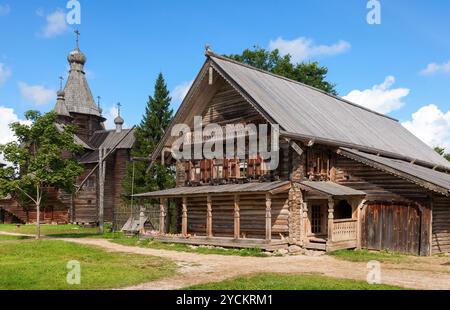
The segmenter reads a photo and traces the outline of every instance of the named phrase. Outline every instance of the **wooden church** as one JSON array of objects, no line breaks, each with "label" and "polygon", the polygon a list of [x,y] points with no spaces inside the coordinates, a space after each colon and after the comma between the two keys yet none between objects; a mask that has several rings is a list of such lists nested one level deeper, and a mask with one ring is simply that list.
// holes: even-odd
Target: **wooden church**
[{"label": "wooden church", "polygon": [[[160,233],[156,238],[161,241],[233,247],[258,247],[271,250],[292,246],[329,251],[347,248],[385,249],[420,255],[428,255],[450,251],[450,164],[402,126],[397,120],[314,88],[234,61],[215,54],[207,50],[205,62],[164,137],[151,157],[152,161],[160,161],[176,167],[177,188],[135,195],[141,199],[160,199]],[[214,123],[224,127],[228,124],[279,124],[279,166],[273,170],[268,170],[266,160],[247,154],[245,158],[185,159],[173,159],[171,149],[176,138],[170,133],[176,124],[187,124],[193,130],[195,116],[202,116],[202,127]],[[178,206],[180,222],[178,231],[169,235],[166,223],[169,200]],[[209,141],[206,135],[201,143]]]},{"label": "wooden church", "polygon": [[[131,129],[123,129],[124,119],[119,114],[114,121],[116,128],[112,130],[106,130],[104,124],[106,120],[102,115],[102,110],[95,102],[86,78],[84,67],[87,60],[86,55],[79,50],[77,37],[77,46],[67,57],[70,67],[65,87],[57,92],[57,100],[54,110],[58,116],[57,126],[62,129],[66,124],[73,124],[76,128],[75,141],[83,147],[84,151],[78,158],[79,162],[85,167],[85,172],[77,182],[78,191],[74,194],[68,194],[55,189],[49,188],[46,192],[45,200],[40,219],[42,223],[64,223],[97,224],[101,219],[105,222],[113,222],[115,211],[120,204],[122,185],[126,172],[126,164],[130,159],[130,152],[135,140],[134,133]],[[0,222],[32,223],[36,221],[36,212],[33,206],[23,206],[12,196],[0,198]]]}]

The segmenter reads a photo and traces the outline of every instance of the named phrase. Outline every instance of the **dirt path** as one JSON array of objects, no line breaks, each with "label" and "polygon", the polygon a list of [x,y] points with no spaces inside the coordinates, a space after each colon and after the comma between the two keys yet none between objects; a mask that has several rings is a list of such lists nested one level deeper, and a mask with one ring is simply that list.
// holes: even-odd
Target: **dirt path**
[{"label": "dirt path", "polygon": [[[360,280],[366,280],[368,270],[366,264],[343,261],[326,255],[315,257],[301,255],[280,257],[268,257],[264,258],[198,254],[182,252],[125,246],[113,243],[107,240],[97,239],[61,239],[69,242],[100,247],[108,251],[157,256],[172,259],[180,266],[179,272],[176,276],[152,282],[125,288],[131,290],[177,289],[197,284],[223,280],[239,276],[264,272],[287,273],[291,274],[300,273],[316,273],[332,277]],[[430,257],[432,258],[415,258],[407,263],[382,263],[382,283],[417,289],[450,289],[450,258]]]},{"label": "dirt path", "polygon": [[[108,251],[157,256],[166,258],[175,261],[180,268],[178,275],[160,280],[125,288],[125,290],[163,290],[178,289],[192,285],[224,280],[240,276],[264,272],[289,273],[289,274],[314,273],[332,277],[359,280],[366,280],[368,271],[366,263],[359,263],[343,261],[326,255],[313,257],[303,255],[279,257],[267,257],[263,258],[253,257],[228,256],[208,254],[200,254],[126,246],[113,243],[105,239],[91,239],[61,238],[60,240],[85,245],[100,247]],[[417,289],[441,289],[450,290],[450,257],[410,257],[406,263],[381,263],[382,277],[382,283]],[[0,232],[0,234],[16,236],[34,236],[12,233]]]}]

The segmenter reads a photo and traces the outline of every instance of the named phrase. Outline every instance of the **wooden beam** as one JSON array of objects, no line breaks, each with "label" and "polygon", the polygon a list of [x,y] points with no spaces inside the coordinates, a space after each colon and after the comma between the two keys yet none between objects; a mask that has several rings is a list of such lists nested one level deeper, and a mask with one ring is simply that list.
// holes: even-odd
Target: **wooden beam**
[{"label": "wooden beam", "polygon": [[168,200],[165,198],[160,198],[160,232],[161,234],[165,234],[166,232],[166,224],[167,210]]},{"label": "wooden beam", "polygon": [[240,196],[238,195],[234,195],[234,237],[235,239],[239,239],[240,237]]},{"label": "wooden beam", "polygon": [[209,193],[209,195],[207,195],[207,223],[206,227],[207,232],[206,232],[208,237],[212,237],[213,236],[212,227],[212,197]]},{"label": "wooden beam", "polygon": [[272,195],[269,193],[267,193],[266,196],[266,237],[266,241],[270,242],[272,238],[272,221],[271,217],[272,199]]},{"label": "wooden beam", "polygon": [[299,221],[300,219],[299,228],[299,239],[298,241],[304,244],[305,234],[305,230],[304,226],[305,224],[303,218],[304,214],[302,213],[305,211],[303,211],[305,203],[303,197],[303,192],[301,191],[299,191],[300,195],[299,199],[297,201],[293,201],[294,204],[299,204]]},{"label": "wooden beam", "polygon": [[213,71],[214,69],[211,65],[209,68],[209,85],[213,85],[214,81],[213,76],[214,78],[214,71]]},{"label": "wooden beam", "polygon": [[105,182],[106,164],[106,160],[105,151],[107,151],[103,148],[100,148],[99,151],[99,185],[99,194],[98,215],[99,229],[100,233],[104,233],[104,194]]},{"label": "wooden beam", "polygon": [[330,198],[329,197],[328,204],[328,242],[332,242],[333,241],[332,239],[334,227],[334,199]]},{"label": "wooden beam", "polygon": [[289,183],[287,184],[282,186],[274,189],[270,191],[270,194],[275,195],[277,194],[286,192],[290,190],[291,188],[291,183]]},{"label": "wooden beam", "polygon": [[145,207],[141,206],[140,208],[139,219],[140,228],[139,233],[140,235],[144,235],[145,233]]},{"label": "wooden beam", "polygon": [[303,195],[301,196],[303,197],[302,210],[303,232],[303,240],[302,238],[303,244],[305,244],[309,241],[308,236],[310,232],[309,230],[308,215],[308,202],[305,200]]},{"label": "wooden beam", "polygon": [[188,234],[187,227],[188,229],[187,224],[188,219],[187,216],[187,197],[183,197],[182,200],[182,233],[183,237],[187,237]]},{"label": "wooden beam", "polygon": [[357,220],[358,218],[357,227],[357,248],[360,249],[361,249],[362,245],[362,220],[363,208],[365,207],[367,200],[363,199],[357,207]]}]

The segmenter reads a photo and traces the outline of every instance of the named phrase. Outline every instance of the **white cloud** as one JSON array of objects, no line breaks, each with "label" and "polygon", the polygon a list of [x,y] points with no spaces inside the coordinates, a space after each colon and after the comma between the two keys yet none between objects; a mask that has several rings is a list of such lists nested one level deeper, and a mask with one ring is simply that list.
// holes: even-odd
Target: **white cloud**
[{"label": "white cloud", "polygon": [[8,15],[11,11],[10,6],[7,4],[3,4],[5,5],[0,4],[0,16],[4,16]]},{"label": "white cloud", "polygon": [[409,95],[410,90],[406,88],[391,88],[395,81],[395,77],[389,75],[382,84],[375,85],[370,89],[362,90],[353,90],[348,95],[343,97],[345,99],[381,113],[388,113],[392,111],[397,110],[404,106],[403,98]]},{"label": "white cloud", "polygon": [[105,113],[104,116],[107,120],[105,121],[105,125],[106,129],[114,129],[115,127],[114,120],[118,115],[118,111],[117,107],[113,106],[109,108],[108,107],[106,115]]},{"label": "white cloud", "polygon": [[[61,10],[59,9],[55,11],[46,16],[46,24],[42,29],[40,35],[41,35],[46,38],[51,38],[57,36],[66,32],[69,28],[67,23],[66,22],[66,14]],[[36,15],[42,15],[43,13],[44,12],[38,10]]]},{"label": "white cloud", "polygon": [[18,84],[21,93],[24,98],[31,103],[38,105],[44,105],[48,104],[52,101],[56,100],[56,92],[51,89],[47,89],[40,85],[29,85],[23,82],[19,82]]},{"label": "white cloud", "polygon": [[446,148],[449,153],[450,151],[450,111],[444,112],[439,109],[436,105],[432,104],[420,108],[417,112],[412,114],[412,119],[401,124],[402,125],[430,146],[435,147],[437,146]]},{"label": "white cloud", "polygon": [[11,74],[11,70],[5,65],[6,64],[0,63],[0,86],[2,85]]},{"label": "white cloud", "polygon": [[186,96],[194,81],[193,80],[191,81],[184,82],[176,86],[173,90],[171,94],[174,103],[178,104],[182,102]]},{"label": "white cloud", "polygon": [[[15,136],[14,135],[9,126],[10,124],[15,122],[19,122],[23,124],[30,124],[30,122],[28,121],[20,120],[19,118],[12,108],[7,108],[3,106],[0,106],[0,144],[5,144],[16,140]],[[0,157],[0,162],[4,162],[3,156],[1,154]]]},{"label": "white cloud", "polygon": [[432,63],[428,64],[426,68],[423,70],[421,72],[422,75],[432,75],[441,73],[446,74],[450,73],[450,61],[446,62],[448,63],[436,64],[438,63]]},{"label": "white cloud", "polygon": [[282,55],[291,54],[293,62],[302,62],[309,59],[316,57],[323,56],[329,56],[339,54],[346,52],[351,48],[351,44],[345,41],[341,40],[335,44],[329,45],[314,45],[313,40],[308,38],[302,37],[296,39],[290,40],[285,40],[280,37],[275,40],[271,40],[269,44],[269,49],[271,50],[278,49]]}]

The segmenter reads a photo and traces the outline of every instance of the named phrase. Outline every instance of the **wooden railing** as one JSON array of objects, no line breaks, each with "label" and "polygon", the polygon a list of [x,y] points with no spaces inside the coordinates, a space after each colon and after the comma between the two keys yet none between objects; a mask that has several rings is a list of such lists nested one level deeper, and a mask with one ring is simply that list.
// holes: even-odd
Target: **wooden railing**
[{"label": "wooden railing", "polygon": [[357,220],[349,219],[344,219],[342,220],[334,220],[334,225],[332,233],[331,240],[333,242],[345,241],[356,240],[357,222]]}]

